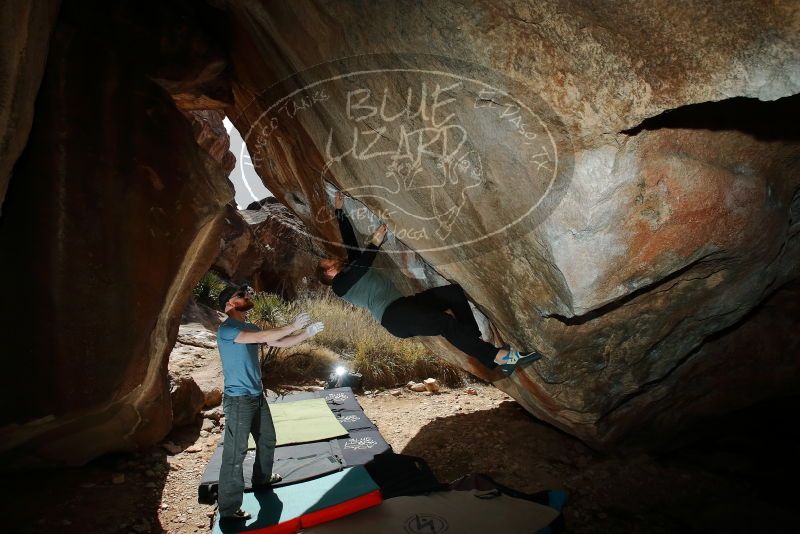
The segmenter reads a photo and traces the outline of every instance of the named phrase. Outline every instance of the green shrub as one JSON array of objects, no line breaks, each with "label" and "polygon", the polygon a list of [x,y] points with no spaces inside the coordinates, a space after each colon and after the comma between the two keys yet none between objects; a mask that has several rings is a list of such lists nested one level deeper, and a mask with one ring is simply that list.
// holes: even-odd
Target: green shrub
[{"label": "green shrub", "polygon": [[226,286],[225,282],[218,277],[214,272],[208,271],[193,288],[193,293],[195,300],[216,310],[219,303],[217,301],[220,293]]},{"label": "green shrub", "polygon": [[294,319],[296,306],[283,300],[279,295],[268,293],[258,293],[253,297],[252,301],[254,305],[250,311],[248,316],[250,321],[256,324],[262,329],[280,327],[284,326]]}]

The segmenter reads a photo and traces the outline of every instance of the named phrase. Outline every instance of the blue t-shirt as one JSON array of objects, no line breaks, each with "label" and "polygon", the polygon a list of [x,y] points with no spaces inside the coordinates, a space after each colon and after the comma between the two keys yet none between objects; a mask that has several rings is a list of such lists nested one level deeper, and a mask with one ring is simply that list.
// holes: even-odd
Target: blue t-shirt
[{"label": "blue t-shirt", "polygon": [[224,394],[229,396],[258,395],[262,393],[261,371],[259,363],[258,350],[258,344],[247,344],[235,343],[234,340],[241,331],[260,331],[256,325],[240,321],[229,317],[220,325],[217,335],[217,341],[221,359],[224,378]]}]

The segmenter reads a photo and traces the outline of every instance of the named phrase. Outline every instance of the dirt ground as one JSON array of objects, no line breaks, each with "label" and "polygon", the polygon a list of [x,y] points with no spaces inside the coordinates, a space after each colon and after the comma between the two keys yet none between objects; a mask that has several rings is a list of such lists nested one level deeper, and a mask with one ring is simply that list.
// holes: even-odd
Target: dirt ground
[{"label": "dirt ground", "polygon": [[[711,430],[701,443],[668,455],[610,456],[593,451],[577,440],[532,417],[505,394],[489,386],[474,384],[476,396],[457,389],[430,396],[409,391],[363,394],[358,397],[368,416],[374,421],[395,451],[425,458],[441,481],[450,481],[471,472],[484,473],[509,486],[528,492],[554,487],[567,489],[571,495],[565,514],[569,532],[661,533],[671,532],[800,532],[796,503],[797,487],[799,438],[796,422],[797,400],[766,411],[762,407],[735,415],[737,423],[719,426],[733,431]],[[108,455],[80,468],[2,476],[5,532],[124,533],[196,533],[208,531],[213,507],[197,503],[197,484],[219,438],[219,427],[207,419],[175,431],[164,441],[170,443],[133,454]],[[174,454],[164,449],[173,445]]]}]

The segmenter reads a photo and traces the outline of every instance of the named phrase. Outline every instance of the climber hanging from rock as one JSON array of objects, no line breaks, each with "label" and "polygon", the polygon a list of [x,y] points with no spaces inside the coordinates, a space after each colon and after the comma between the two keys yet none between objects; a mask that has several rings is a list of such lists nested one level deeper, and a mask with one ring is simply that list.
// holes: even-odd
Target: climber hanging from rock
[{"label": "climber hanging from rock", "polygon": [[420,336],[442,336],[457,349],[477,359],[481,364],[490,369],[500,366],[504,373],[509,374],[520,364],[533,362],[541,358],[541,354],[534,352],[526,353],[511,349],[498,348],[481,339],[481,333],[462,288],[455,284],[432,288],[410,296],[403,296],[388,277],[371,266],[386,236],[387,228],[384,223],[372,234],[365,249],[360,248],[351,224],[343,210],[344,195],[337,191],[334,204],[335,213],[348,254],[347,262],[334,258],[327,258],[320,261],[318,267],[318,277],[323,284],[330,285],[336,295],[357,306],[366,308],[383,327],[396,337],[405,338]]}]

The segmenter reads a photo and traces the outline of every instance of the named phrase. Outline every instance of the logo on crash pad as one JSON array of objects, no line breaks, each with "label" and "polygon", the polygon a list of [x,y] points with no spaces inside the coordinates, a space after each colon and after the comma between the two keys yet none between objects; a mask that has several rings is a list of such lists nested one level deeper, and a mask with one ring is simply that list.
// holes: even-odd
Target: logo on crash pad
[{"label": "logo on crash pad", "polygon": [[[322,241],[320,230],[333,225],[332,195],[337,188],[346,193],[345,211],[358,232],[366,235],[385,222],[391,233],[384,253],[406,253],[408,247],[422,254],[461,248],[479,254],[504,245],[531,232],[560,202],[572,173],[572,146],[560,117],[534,92],[532,80],[518,80],[490,68],[452,58],[422,54],[366,54],[320,64],[292,76],[265,90],[243,114],[252,117],[249,131],[243,132],[254,166],[262,176],[287,173],[287,185],[293,180],[304,183],[280,198],[315,232],[308,233],[311,240]],[[393,239],[406,246],[393,246]]]},{"label": "logo on crash pad", "polygon": [[341,402],[345,401],[349,398],[347,394],[343,393],[334,393],[327,395],[325,398],[326,401]]},{"label": "logo on crash pad", "polygon": [[370,449],[378,445],[378,442],[374,439],[370,437],[364,437],[360,438],[352,438],[345,442],[344,448],[349,449],[357,450],[361,450]]},{"label": "logo on crash pad", "polygon": [[405,523],[405,531],[409,534],[439,534],[448,531],[448,524],[446,520],[439,516],[431,514],[415,514],[407,519]]},{"label": "logo on crash pad", "polygon": [[350,416],[346,416],[339,418],[340,422],[355,422],[361,419],[358,416],[354,415],[348,415]]}]

